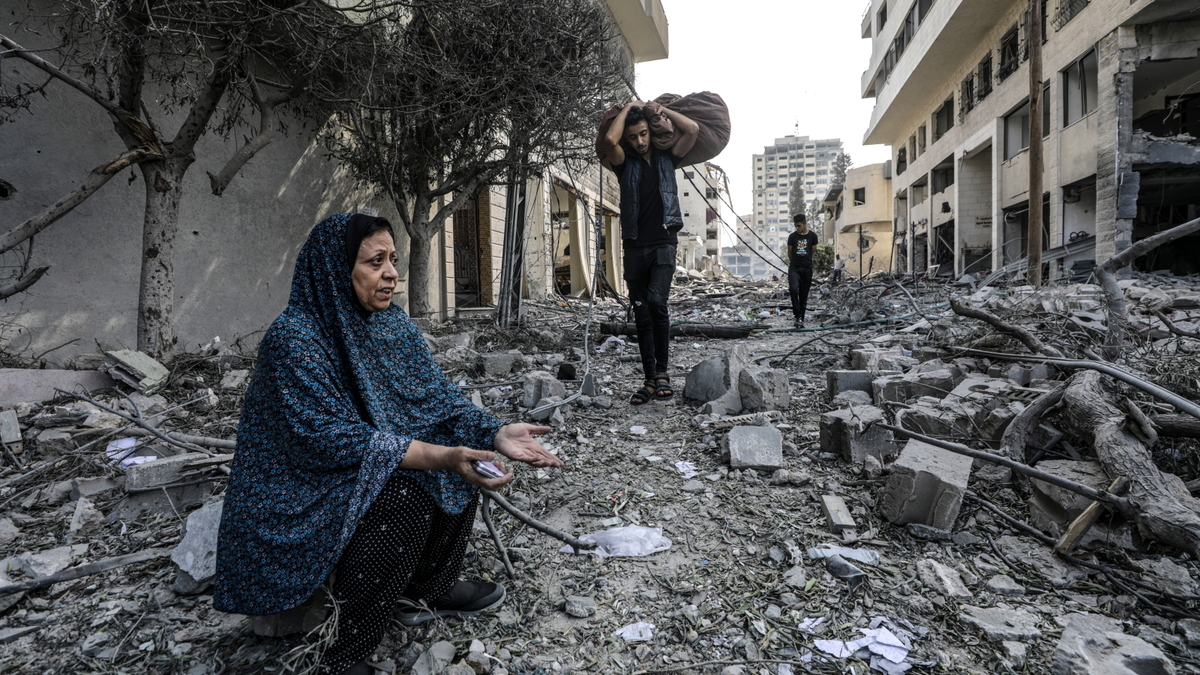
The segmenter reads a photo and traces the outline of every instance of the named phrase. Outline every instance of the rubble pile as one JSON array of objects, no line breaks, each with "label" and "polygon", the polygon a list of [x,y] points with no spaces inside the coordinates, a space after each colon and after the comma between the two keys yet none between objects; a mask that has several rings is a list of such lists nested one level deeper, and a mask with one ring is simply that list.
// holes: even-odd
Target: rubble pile
[{"label": "rubble pile", "polygon": [[[674,320],[756,327],[745,339],[679,336],[671,343],[675,399],[634,407],[627,399],[643,378],[633,338],[600,334],[600,321],[626,321],[618,302],[598,302],[590,325],[585,301],[533,305],[520,328],[503,330],[475,319],[425,327],[437,361],[474,402],[508,421],[541,420],[554,429],[542,442],[567,463],[557,472],[519,467],[504,499],[542,523],[600,546],[579,553],[492,507],[500,547],[478,519],[464,574],[506,583],[510,596],[498,610],[468,620],[394,628],[374,655],[379,669],[391,673],[525,675],[556,673],[981,673],[1200,673],[1200,591],[1196,556],[1151,535],[1132,509],[1102,508],[1069,486],[1083,485],[1122,504],[1137,503],[1136,485],[1122,498],[1108,458],[1076,424],[1075,367],[1031,353],[1018,334],[954,313],[951,297],[1028,331],[1070,359],[1086,359],[1103,344],[1109,304],[1097,287],[959,288],[888,280],[815,288],[808,329],[791,330],[784,285],[689,278],[671,291]],[[216,347],[174,361],[164,377],[135,354],[112,353],[73,360],[91,370],[21,370],[0,379],[0,587],[24,586],[0,596],[0,672],[294,673],[310,661],[303,632],[322,629],[323,615],[310,607],[264,619],[223,614],[210,607],[216,532],[240,404],[254,361]],[[1186,397],[1195,378],[1200,282],[1143,274],[1123,283],[1131,311],[1124,358],[1114,365]],[[1197,445],[1174,406],[1125,383],[1110,384],[1135,435],[1181,491],[1200,487]],[[79,565],[142,558],[69,579]],[[945,445],[989,453],[1019,467],[965,455]],[[1041,410],[1055,391],[1065,400]],[[1067,556],[1054,552],[1070,536]],[[1095,521],[1075,537],[1077,522]]]}]

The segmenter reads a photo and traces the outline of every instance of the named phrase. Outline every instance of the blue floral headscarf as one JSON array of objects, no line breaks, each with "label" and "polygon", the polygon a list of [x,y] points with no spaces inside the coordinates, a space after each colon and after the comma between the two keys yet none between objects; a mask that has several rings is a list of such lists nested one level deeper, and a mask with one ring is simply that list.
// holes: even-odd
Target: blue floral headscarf
[{"label": "blue floral headscarf", "polygon": [[[419,329],[397,305],[373,314],[363,311],[354,293],[347,264],[347,224],[352,215],[339,213],[316,225],[297,257],[288,307],[265,333],[240,420],[236,452],[220,525],[214,605],[218,610],[250,614],[270,614],[292,608],[306,601],[334,568],[364,514],[403,459],[412,439],[442,445],[490,449],[501,421],[471,404],[436,364]],[[414,477],[448,515],[461,513],[478,491],[451,471],[412,471]]]}]

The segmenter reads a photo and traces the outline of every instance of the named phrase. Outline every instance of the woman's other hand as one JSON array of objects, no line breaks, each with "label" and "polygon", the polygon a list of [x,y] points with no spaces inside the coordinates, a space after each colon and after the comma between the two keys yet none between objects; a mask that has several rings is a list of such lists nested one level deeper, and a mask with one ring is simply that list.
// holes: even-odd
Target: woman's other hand
[{"label": "woman's other hand", "polygon": [[497,452],[510,459],[528,464],[535,467],[549,468],[563,466],[563,462],[545,449],[533,435],[551,432],[551,427],[540,426],[524,423],[515,423],[506,425],[500,428],[495,436],[494,447]]},{"label": "woman's other hand", "polygon": [[[410,443],[404,459],[400,463],[400,468],[412,470],[445,470],[454,472],[471,484],[491,490],[496,490],[513,479],[513,472],[501,463],[493,461],[498,457],[495,452],[475,450],[464,446],[447,447],[415,440]],[[505,474],[498,478],[491,478],[478,472],[472,464],[476,461],[491,461]]]}]

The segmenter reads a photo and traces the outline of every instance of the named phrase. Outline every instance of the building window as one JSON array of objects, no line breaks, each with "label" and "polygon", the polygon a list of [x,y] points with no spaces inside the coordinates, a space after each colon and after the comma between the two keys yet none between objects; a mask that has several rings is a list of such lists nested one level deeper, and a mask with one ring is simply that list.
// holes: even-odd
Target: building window
[{"label": "building window", "polygon": [[989,52],[979,64],[977,70],[976,95],[977,101],[982,101],[991,93],[992,89],[993,66],[992,54]]},{"label": "building window", "polygon": [[689,191],[684,191],[683,194],[684,197],[689,196]]},{"label": "building window", "polygon": [[866,192],[865,187],[854,189],[853,196],[853,202],[854,206],[860,206],[865,205],[865,194]]},{"label": "building window", "polygon": [[1021,53],[1018,27],[1015,25],[1002,36],[1000,47],[1000,61],[998,75],[1001,82],[1017,70],[1021,61]]},{"label": "building window", "polygon": [[915,157],[924,154],[927,143],[927,127],[923,124],[918,127],[916,138],[916,150]]},{"label": "building window", "polygon": [[888,3],[884,2],[881,7],[877,14],[877,33],[883,28],[886,23],[887,19],[887,4]]},{"label": "building window", "polygon": [[705,195],[707,199],[714,199],[718,198],[718,192],[716,188],[710,187],[705,187]]},{"label": "building window", "polygon": [[934,142],[938,140],[950,129],[954,126],[954,105],[953,96],[945,101],[941,107],[934,114]]},{"label": "building window", "polygon": [[1027,101],[1019,108],[1008,115],[1004,119],[1004,139],[1005,159],[1008,160],[1029,146],[1029,105]]},{"label": "building window", "polygon": [[1070,125],[1096,109],[1098,98],[1097,84],[1098,80],[1098,69],[1096,52],[1094,48],[1073,64],[1063,71],[1065,125]]},{"label": "building window", "polygon": [[907,155],[906,148],[901,147],[897,152],[896,167],[896,174],[902,174],[907,168]]},{"label": "building window", "polygon": [[690,179],[694,178],[694,171],[685,171],[684,174],[685,179]]},{"label": "building window", "polygon": [[932,194],[937,194],[945,191],[948,187],[953,185],[955,181],[954,170],[952,160],[949,165],[941,168],[936,168],[931,172]]}]

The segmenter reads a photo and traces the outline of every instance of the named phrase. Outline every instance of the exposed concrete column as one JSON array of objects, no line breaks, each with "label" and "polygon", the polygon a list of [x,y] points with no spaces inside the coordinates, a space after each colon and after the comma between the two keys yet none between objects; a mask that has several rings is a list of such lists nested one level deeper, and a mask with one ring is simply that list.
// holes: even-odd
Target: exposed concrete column
[{"label": "exposed concrete column", "polygon": [[1135,27],[1121,27],[1098,41],[1098,105],[1099,125],[1097,145],[1096,263],[1100,263],[1131,245],[1140,175],[1133,171],[1130,156],[1132,127],[1133,75],[1138,61],[1136,31]]}]

